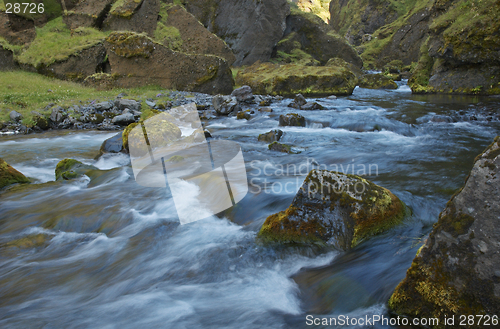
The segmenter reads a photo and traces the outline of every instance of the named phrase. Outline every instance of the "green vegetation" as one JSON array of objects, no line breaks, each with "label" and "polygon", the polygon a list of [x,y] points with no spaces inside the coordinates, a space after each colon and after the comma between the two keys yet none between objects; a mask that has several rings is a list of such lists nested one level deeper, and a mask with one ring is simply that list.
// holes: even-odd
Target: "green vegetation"
[{"label": "green vegetation", "polygon": [[21,173],[12,167],[8,164],[2,159],[0,157],[0,189],[9,185],[15,184],[18,183],[30,183],[29,179],[28,179]]},{"label": "green vegetation", "polygon": [[0,72],[0,122],[9,121],[9,114],[11,110],[16,110],[27,118],[32,116],[31,111],[36,110],[42,114],[48,115],[51,111],[43,109],[50,103],[65,107],[78,103],[88,104],[92,102],[104,101],[115,98],[118,94],[123,93],[128,94],[127,98],[140,100],[141,99],[155,98],[163,90],[157,86],[145,86],[131,89],[119,88],[112,90],[98,90],[75,83],[46,77],[38,74],[20,71],[15,71],[11,72]]},{"label": "green vegetation", "polygon": [[[13,4],[18,3],[22,6],[20,8],[21,12],[15,15],[20,16],[30,20],[35,20],[43,16],[47,17],[49,21],[50,20],[62,15],[62,8],[59,0],[43,0],[44,13],[38,13],[38,2],[19,0],[0,0],[0,11],[5,11],[7,2]],[[30,13],[32,7],[27,7],[25,11],[25,5],[22,5],[22,3],[37,3],[36,13]],[[42,1],[39,2],[42,3]]]},{"label": "green vegetation", "polygon": [[11,51],[15,54],[19,54],[22,50],[22,46],[14,45],[12,45],[5,40],[4,38],[0,37],[0,47]]},{"label": "green vegetation", "polygon": [[309,1],[307,0],[296,0],[294,1],[289,1],[292,9],[298,9],[305,12],[309,12],[314,14],[322,19],[326,23],[328,23],[330,19],[330,13],[329,9],[330,5],[330,0]]},{"label": "green vegetation", "polygon": [[106,34],[93,28],[79,27],[73,31],[69,30],[63,22],[62,16],[49,22],[41,28],[36,29],[37,36],[26,51],[19,55],[17,59],[20,63],[32,65],[37,68],[43,65],[47,66],[57,61],[63,61],[72,55],[97,44],[105,40]]}]

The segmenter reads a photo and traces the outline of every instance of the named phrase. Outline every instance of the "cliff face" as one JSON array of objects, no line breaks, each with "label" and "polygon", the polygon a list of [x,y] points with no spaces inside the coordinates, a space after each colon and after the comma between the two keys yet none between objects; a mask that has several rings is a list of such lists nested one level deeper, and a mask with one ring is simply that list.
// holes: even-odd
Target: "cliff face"
[{"label": "cliff face", "polygon": [[228,1],[218,0],[183,0],[186,9],[190,12],[207,28],[225,41],[231,48],[236,57],[235,66],[250,65],[257,61],[268,61],[271,57],[273,49],[282,37],[286,27],[286,18],[290,12],[290,7],[287,0],[263,0],[259,1],[249,0]]},{"label": "cliff face", "polygon": [[435,14],[429,26],[429,36],[422,45],[419,62],[413,77],[409,82],[413,92],[420,93],[432,92],[449,93],[500,94],[500,20],[500,2],[495,0],[467,1],[463,0],[453,1],[435,1],[432,8]]},{"label": "cliff face", "polygon": [[355,45],[360,53],[366,68],[381,68],[386,64],[394,60],[401,60],[404,66],[419,62],[412,71],[413,76],[409,83],[414,93],[454,93],[477,94],[500,94],[500,21],[500,3],[496,0],[411,0],[400,2],[390,1],[382,2],[371,0],[333,0],[330,7],[331,17],[330,25],[339,33],[347,38],[351,44]]},{"label": "cliff face", "polygon": [[463,188],[451,198],[426,242],[418,252],[405,278],[397,287],[389,302],[389,307],[396,313],[413,317],[438,317],[442,326],[444,315],[449,318],[455,315],[457,326],[459,315],[498,315],[500,311],[500,260],[498,256],[500,236],[500,229],[498,225],[500,206],[498,202],[499,190],[500,148],[500,138],[498,137],[475,161],[474,166]]}]

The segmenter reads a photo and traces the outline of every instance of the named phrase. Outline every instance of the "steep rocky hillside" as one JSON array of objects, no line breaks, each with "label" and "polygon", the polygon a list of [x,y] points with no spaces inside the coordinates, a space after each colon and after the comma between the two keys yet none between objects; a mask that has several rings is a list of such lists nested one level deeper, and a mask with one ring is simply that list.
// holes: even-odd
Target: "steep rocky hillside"
[{"label": "steep rocky hillside", "polygon": [[500,14],[500,2],[496,0],[407,0],[402,2],[365,0],[361,1],[347,0],[333,0],[330,6],[331,17],[330,24],[339,34],[345,36],[360,52],[366,68],[381,68],[393,61],[400,61],[401,65],[413,65],[413,75],[409,82],[414,93],[441,93],[496,94],[500,93],[499,83],[500,25],[498,18]]}]

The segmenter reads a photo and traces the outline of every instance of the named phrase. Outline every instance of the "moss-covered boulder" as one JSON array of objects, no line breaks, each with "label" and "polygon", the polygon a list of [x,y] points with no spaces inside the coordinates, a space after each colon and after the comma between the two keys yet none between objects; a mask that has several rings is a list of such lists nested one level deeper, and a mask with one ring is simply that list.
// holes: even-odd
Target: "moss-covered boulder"
[{"label": "moss-covered boulder", "polygon": [[363,66],[362,60],[356,51],[344,38],[340,36],[328,25],[317,16],[311,13],[308,13],[292,8],[291,13],[287,18],[287,27],[283,38],[278,44],[276,49],[277,59],[281,58],[285,61],[292,62],[296,59],[303,64],[304,60],[313,66],[315,60],[318,65],[324,65],[332,58],[341,58],[359,68]]},{"label": "moss-covered boulder", "polygon": [[[182,133],[178,126],[174,124],[175,120],[170,114],[154,110],[150,110],[149,114],[144,115],[139,121],[128,125],[122,133],[122,141],[123,149],[128,152],[130,147],[132,147],[139,152],[143,145],[142,143],[137,145],[133,144],[129,145],[129,140],[132,136],[136,140],[141,142],[147,137],[148,140],[155,145],[160,145],[166,142],[180,138]],[[158,120],[152,120],[147,123],[146,136],[143,130],[134,130],[132,129],[138,126],[144,124],[145,121],[154,116],[155,115],[161,115],[162,117]]]},{"label": "moss-covered boulder", "polygon": [[138,33],[145,33],[152,38],[157,27],[158,17],[160,10],[160,0],[116,0],[113,4],[102,25],[104,30],[121,31],[132,31]]},{"label": "moss-covered boulder", "polygon": [[[443,321],[445,316],[449,318],[455,316],[455,325],[457,325],[460,316],[477,315],[500,315],[500,260],[499,254],[500,228],[497,221],[500,208],[498,200],[500,181],[500,138],[496,137],[495,141],[480,155],[475,160],[474,166],[463,187],[449,201],[425,243],[418,252],[402,282],[398,285],[389,301],[389,307],[395,313],[411,317],[439,318],[441,325],[437,328],[444,328]],[[479,325],[470,327],[483,328]]]},{"label": "moss-covered boulder", "polygon": [[308,96],[351,95],[357,83],[357,78],[351,71],[343,67],[333,67],[307,66],[291,64],[283,65],[268,63],[257,63],[239,71],[236,77],[236,83],[239,85],[247,85],[251,87],[254,93],[261,94],[292,96],[299,93]]},{"label": "moss-covered boulder", "polygon": [[323,170],[312,170],[305,180],[288,209],[268,217],[259,232],[258,237],[265,242],[284,244],[293,244],[328,245],[341,250],[347,250],[357,245],[366,238],[383,232],[402,222],[407,210],[404,204],[393,194],[388,190],[358,176]]},{"label": "moss-covered boulder", "polygon": [[398,87],[396,83],[391,79],[382,74],[367,74],[363,76],[363,77],[359,82],[358,86],[362,88],[373,89],[397,89]]},{"label": "moss-covered boulder", "polygon": [[65,1],[66,11],[62,14],[63,21],[69,29],[75,29],[81,27],[95,27],[100,28],[104,19],[109,12],[113,3],[115,0],[89,0],[85,1],[75,1],[74,6],[72,1]]},{"label": "moss-covered boulder", "polygon": [[280,140],[283,135],[283,131],[279,129],[275,129],[263,134],[259,134],[258,139],[258,141],[261,141],[269,143],[276,142]]},{"label": "moss-covered boulder", "polygon": [[90,165],[86,165],[81,162],[77,160],[67,158],[60,161],[57,165],[55,170],[55,174],[56,180],[69,180],[74,179],[80,177],[84,175],[91,174],[91,172],[99,169]]},{"label": "moss-covered boulder", "polygon": [[21,173],[12,167],[2,159],[0,157],[0,189],[13,184],[24,183],[30,183],[29,179],[27,178]]},{"label": "moss-covered boulder", "polygon": [[139,34],[132,32],[112,32],[105,43],[112,74],[116,76],[115,85],[125,87],[143,86],[149,84],[158,85],[163,88],[193,91],[215,94],[217,93],[228,94],[232,92],[234,83],[228,62],[222,58],[211,55],[189,54],[174,51],[157,42],[143,34]]},{"label": "moss-covered boulder", "polygon": [[276,141],[275,141],[268,145],[269,150],[291,154],[289,153],[294,153],[292,150],[291,146],[286,144],[280,143],[279,143]]},{"label": "moss-covered boulder", "polygon": [[279,120],[279,125],[282,126],[296,126],[305,127],[306,124],[305,119],[303,116],[295,113],[287,113],[289,114],[280,115]]}]

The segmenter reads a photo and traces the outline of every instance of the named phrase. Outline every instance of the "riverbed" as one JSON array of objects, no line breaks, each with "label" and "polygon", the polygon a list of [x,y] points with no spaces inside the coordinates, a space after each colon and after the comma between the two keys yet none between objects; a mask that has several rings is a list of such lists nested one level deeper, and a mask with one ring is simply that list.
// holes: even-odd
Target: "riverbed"
[{"label": "riverbed", "polygon": [[[102,142],[117,133],[93,131],[54,131],[38,134],[0,137],[0,157],[27,176],[35,179],[38,187],[0,193],[0,244],[35,234],[50,235],[49,241],[38,247],[0,249],[0,328],[34,327],[55,328],[119,327],[200,328],[307,328],[306,315],[323,317],[389,315],[386,304],[395,287],[402,280],[416,253],[452,194],[463,185],[476,156],[500,134],[500,99],[491,97],[414,95],[403,81],[397,90],[372,90],[357,88],[350,97],[309,99],[323,105],[328,110],[302,111],[289,108],[290,98],[271,104],[272,113],[257,111],[258,106],[248,106],[256,111],[251,120],[238,120],[234,117],[221,117],[207,122],[206,127],[214,138],[238,142],[242,147],[249,183],[249,193],[238,204],[218,215],[180,226],[172,196],[165,189],[141,187],[135,182],[128,156],[123,154],[108,155],[94,161]],[[320,253],[304,248],[273,248],[255,242],[256,234],[267,217],[288,207],[308,172],[314,168],[336,170],[360,175],[390,190],[411,208],[412,214],[403,224],[385,233],[365,241],[351,251]],[[73,158],[108,171],[97,183],[84,178],[66,182],[55,182],[54,168],[63,158]],[[285,133],[280,142],[291,145],[296,155],[270,151],[267,144],[257,141],[257,135],[279,128]],[[278,127],[279,114],[298,112],[306,118],[306,127]],[[186,197],[184,206],[200,212],[199,204]],[[374,328],[392,327],[378,323]]]}]

